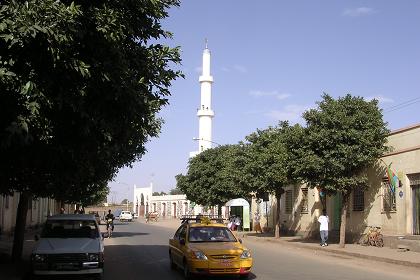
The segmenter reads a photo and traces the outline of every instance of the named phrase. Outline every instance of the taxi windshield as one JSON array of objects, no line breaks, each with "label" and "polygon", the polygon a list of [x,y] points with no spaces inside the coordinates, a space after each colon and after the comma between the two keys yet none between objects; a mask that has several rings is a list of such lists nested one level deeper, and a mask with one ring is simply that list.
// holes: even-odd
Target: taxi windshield
[{"label": "taxi windshield", "polygon": [[237,241],[234,235],[227,228],[219,227],[193,227],[189,229],[188,241],[193,243],[196,242],[196,243],[201,242],[235,242]]}]

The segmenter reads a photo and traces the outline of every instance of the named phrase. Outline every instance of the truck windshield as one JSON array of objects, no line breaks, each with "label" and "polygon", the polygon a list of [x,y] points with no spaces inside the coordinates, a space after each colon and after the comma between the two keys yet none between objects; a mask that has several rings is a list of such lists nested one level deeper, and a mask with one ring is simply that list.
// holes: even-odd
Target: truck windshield
[{"label": "truck windshield", "polygon": [[95,238],[99,237],[99,232],[97,227],[95,221],[83,220],[48,220],[45,225],[42,232],[41,237],[48,238]]}]

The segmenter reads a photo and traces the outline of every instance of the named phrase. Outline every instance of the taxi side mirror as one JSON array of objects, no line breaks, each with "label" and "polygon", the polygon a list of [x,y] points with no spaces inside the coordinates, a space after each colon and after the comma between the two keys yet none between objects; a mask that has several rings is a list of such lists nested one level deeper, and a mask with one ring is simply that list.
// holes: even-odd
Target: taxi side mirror
[{"label": "taxi side mirror", "polygon": [[181,245],[185,245],[186,244],[185,239],[180,239],[180,243]]}]

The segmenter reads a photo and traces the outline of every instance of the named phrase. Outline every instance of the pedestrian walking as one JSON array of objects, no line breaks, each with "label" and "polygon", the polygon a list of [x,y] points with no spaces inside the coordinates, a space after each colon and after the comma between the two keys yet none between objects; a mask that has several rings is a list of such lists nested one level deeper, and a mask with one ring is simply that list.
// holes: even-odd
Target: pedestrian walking
[{"label": "pedestrian walking", "polygon": [[326,213],[326,211],[327,210],[323,209],[323,213],[318,219],[319,224],[320,222],[320,232],[321,244],[319,245],[323,246],[321,247],[328,246],[327,242],[328,238],[328,227],[329,219]]},{"label": "pedestrian walking", "polygon": [[258,212],[255,212],[254,215],[254,229],[257,234],[259,230],[260,233],[262,233],[262,231],[260,223],[261,216],[260,215]]},{"label": "pedestrian walking", "polygon": [[241,218],[238,216],[236,216],[234,220],[235,230],[239,231],[241,226]]}]

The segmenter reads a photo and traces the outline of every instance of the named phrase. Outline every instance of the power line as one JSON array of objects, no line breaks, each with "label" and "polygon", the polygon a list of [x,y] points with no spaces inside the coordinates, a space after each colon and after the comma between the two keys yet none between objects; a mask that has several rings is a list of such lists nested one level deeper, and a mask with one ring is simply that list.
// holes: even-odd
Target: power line
[{"label": "power line", "polygon": [[418,98],[411,99],[406,101],[389,107],[384,109],[384,112],[390,112],[402,109],[403,108],[407,107],[416,103],[420,102],[420,97],[416,97]]}]

